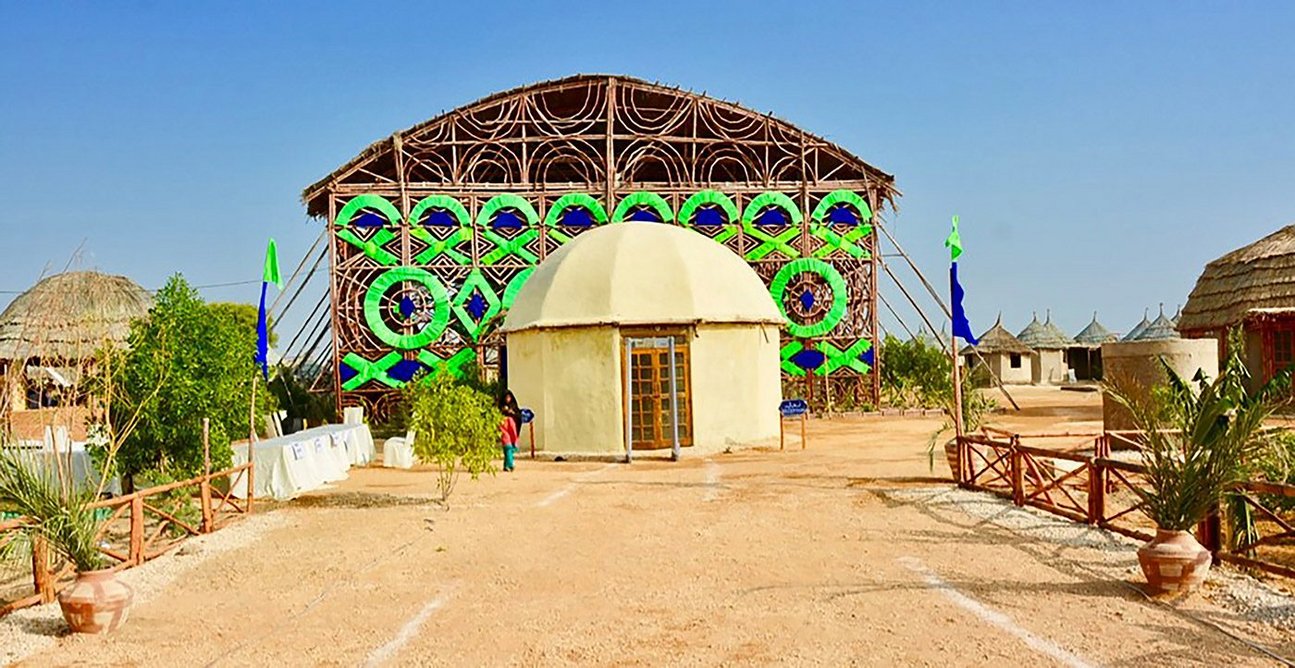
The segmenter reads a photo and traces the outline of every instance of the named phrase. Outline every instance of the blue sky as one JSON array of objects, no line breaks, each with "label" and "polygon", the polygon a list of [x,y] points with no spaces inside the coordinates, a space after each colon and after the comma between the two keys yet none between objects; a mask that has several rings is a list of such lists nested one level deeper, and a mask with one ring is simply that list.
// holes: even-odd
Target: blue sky
[{"label": "blue sky", "polygon": [[[932,279],[943,285],[947,258],[941,245],[951,213],[960,213],[966,253],[961,264],[972,325],[982,331],[1000,311],[1013,331],[1046,308],[1073,334],[1097,309],[1108,328],[1128,330],[1148,306],[1183,303],[1205,261],[1295,221],[1295,5],[1284,3],[1042,3],[1034,2],[808,3],[490,3],[121,3],[1,3],[0,191],[6,252],[0,264],[0,291],[22,290],[48,268],[58,270],[81,248],[81,265],[130,276],[150,289],[178,270],[199,286],[257,279],[266,236],[279,239],[284,264],[292,266],[320,231],[298,202],[299,191],[380,137],[501,89],[580,72],[623,73],[710,93],[780,117],[839,143],[895,177],[904,194],[887,224]],[[257,285],[204,289],[209,299],[255,301]],[[887,298],[898,307],[904,298],[885,284]]]}]

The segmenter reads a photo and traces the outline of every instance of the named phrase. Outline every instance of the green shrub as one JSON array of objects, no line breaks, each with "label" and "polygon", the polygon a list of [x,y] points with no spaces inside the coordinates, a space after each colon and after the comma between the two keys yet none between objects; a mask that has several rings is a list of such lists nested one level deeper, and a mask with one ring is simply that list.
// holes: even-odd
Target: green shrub
[{"label": "green shrub", "polygon": [[466,471],[474,480],[482,473],[494,473],[493,461],[500,452],[500,425],[502,418],[491,396],[468,385],[459,383],[444,373],[422,378],[408,385],[405,390],[409,411],[409,427],[415,434],[413,448],[416,455],[425,462],[433,463],[439,468],[438,487],[442,502],[448,501],[461,473]]},{"label": "green shrub", "polygon": [[[127,487],[133,487],[134,477],[147,471],[178,480],[200,474],[203,466],[202,418],[209,418],[212,468],[228,467],[231,457],[230,441],[248,435],[249,404],[252,399],[253,379],[261,372],[254,361],[257,337],[255,322],[249,319],[245,309],[225,304],[207,305],[180,275],[174,275],[156,295],[155,302],[147,317],[132,323],[128,351],[114,353],[113,363],[100,365],[115,376],[96,385],[112,388],[112,429],[120,440],[115,459],[116,468],[126,479]],[[262,388],[257,393],[257,414],[274,410],[273,396]]]},{"label": "green shrub", "polygon": [[[1240,346],[1234,345],[1218,377],[1212,380],[1199,373],[1189,382],[1162,361],[1169,384],[1150,393],[1138,392],[1136,387],[1122,387],[1119,381],[1107,384],[1107,394],[1129,411],[1137,427],[1144,432],[1143,458],[1149,490],[1145,492],[1144,512],[1163,530],[1190,530],[1214,510],[1232,488],[1247,478],[1255,465],[1270,456],[1274,434],[1263,427],[1288,390],[1288,375],[1282,374],[1255,393],[1248,392],[1249,374],[1239,355]],[[1228,504],[1235,536],[1253,535],[1253,518],[1232,499]]]},{"label": "green shrub", "polygon": [[883,339],[881,350],[881,379],[883,392],[889,405],[899,408],[922,407],[935,407],[944,405],[952,396],[951,358],[938,344],[932,345],[918,337],[903,342],[890,334]]}]

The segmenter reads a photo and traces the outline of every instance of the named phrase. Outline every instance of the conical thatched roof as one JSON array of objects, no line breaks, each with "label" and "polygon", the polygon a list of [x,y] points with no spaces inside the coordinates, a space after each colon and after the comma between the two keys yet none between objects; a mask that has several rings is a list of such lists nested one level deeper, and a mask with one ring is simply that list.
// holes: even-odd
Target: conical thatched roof
[{"label": "conical thatched roof", "polygon": [[1144,315],[1142,320],[1120,340],[1123,341],[1133,341],[1138,339],[1141,335],[1151,324],[1151,322],[1148,317],[1148,310],[1144,310]]},{"label": "conical thatched roof", "polygon": [[1164,340],[1181,338],[1173,323],[1169,318],[1165,316],[1162,304],[1159,316],[1146,327],[1138,336],[1136,341],[1143,341]]},{"label": "conical thatched roof", "polygon": [[87,358],[107,343],[123,344],[129,333],[129,325],[132,320],[146,315],[152,304],[152,295],[127,278],[94,272],[70,272],[47,277],[18,297],[0,315],[0,359],[21,360],[33,358],[72,360]]},{"label": "conical thatched roof", "polygon": [[[979,337],[979,342],[974,348],[982,354],[1009,353],[1028,354],[1033,352],[1031,348],[1004,328],[1001,323],[1001,314],[993,326]],[[973,351],[972,346],[967,346],[962,349],[962,355]]]},{"label": "conical thatched roof", "polygon": [[1094,348],[1099,347],[1103,343],[1116,341],[1118,338],[1115,334],[1106,329],[1097,319],[1097,312],[1094,312],[1092,319],[1089,324],[1074,337],[1077,345]]},{"label": "conical thatched roof", "polygon": [[1224,328],[1241,322],[1249,310],[1261,308],[1295,308],[1295,224],[1284,228],[1252,244],[1233,251],[1207,264],[1191,293],[1181,315],[1179,326],[1182,331]]},{"label": "conical thatched roof", "polygon": [[1074,342],[1050,322],[1050,312],[1046,323],[1039,322],[1035,313],[1032,320],[1017,336],[1020,341],[1031,348],[1036,349],[1050,350],[1067,348]]}]

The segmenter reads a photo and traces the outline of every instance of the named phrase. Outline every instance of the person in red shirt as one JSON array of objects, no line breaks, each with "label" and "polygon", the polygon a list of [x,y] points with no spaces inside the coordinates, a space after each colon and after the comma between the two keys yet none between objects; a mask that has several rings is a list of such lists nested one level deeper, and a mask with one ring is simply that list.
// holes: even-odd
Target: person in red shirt
[{"label": "person in red shirt", "polygon": [[498,407],[503,417],[500,428],[503,451],[503,470],[508,473],[515,469],[515,456],[519,439],[520,411],[516,398],[511,391],[505,389],[498,400]]}]

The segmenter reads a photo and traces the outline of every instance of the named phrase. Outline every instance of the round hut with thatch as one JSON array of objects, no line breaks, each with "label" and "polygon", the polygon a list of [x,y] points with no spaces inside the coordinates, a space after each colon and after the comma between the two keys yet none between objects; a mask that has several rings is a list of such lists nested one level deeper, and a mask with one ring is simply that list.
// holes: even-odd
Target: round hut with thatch
[{"label": "round hut with thatch", "polygon": [[1220,359],[1227,353],[1227,333],[1231,328],[1240,327],[1243,333],[1244,346],[1243,357],[1256,383],[1261,383],[1295,363],[1295,225],[1289,225],[1251,244],[1228,253],[1206,265],[1181,312],[1177,329],[1184,338],[1213,338],[1218,340]]},{"label": "round hut with thatch", "polygon": [[1095,310],[1089,324],[1074,337],[1074,341],[1067,353],[1069,366],[1074,371],[1076,380],[1102,380],[1101,346],[1105,343],[1118,341],[1118,336],[1103,326],[1098,320]]},{"label": "round hut with thatch", "polygon": [[1001,325],[1001,313],[994,325],[979,337],[977,345],[964,347],[960,353],[964,358],[968,369],[974,369],[977,364],[984,364],[1003,384],[1030,384],[1033,380],[1033,350]]},{"label": "round hut with thatch", "polygon": [[0,315],[0,377],[5,391],[0,396],[0,413],[9,414],[76,403],[75,389],[86,363],[105,347],[125,345],[132,320],[146,316],[153,299],[147,291],[125,277],[85,271],[63,273],[47,277],[19,296]]},{"label": "round hut with thatch", "polygon": [[1035,312],[1030,323],[1016,336],[1019,340],[1034,351],[1033,358],[1031,382],[1036,385],[1051,384],[1058,384],[1068,381],[1069,369],[1066,362],[1066,352],[1074,342],[1068,335],[1052,324],[1049,310],[1046,322],[1039,322]]}]

